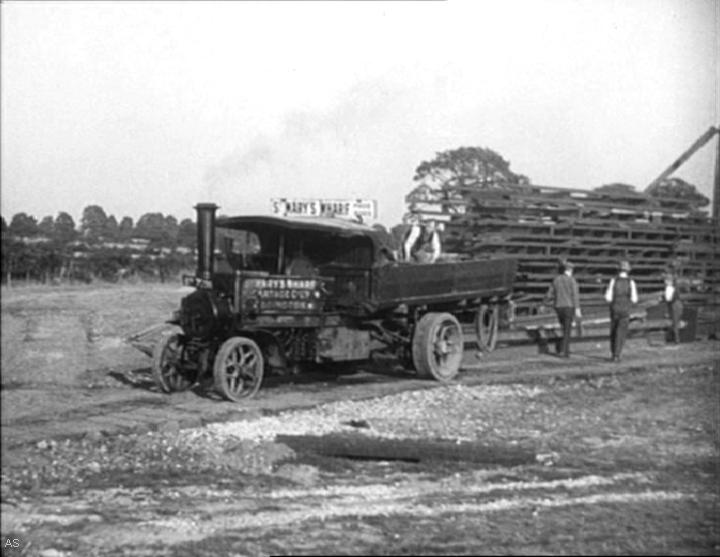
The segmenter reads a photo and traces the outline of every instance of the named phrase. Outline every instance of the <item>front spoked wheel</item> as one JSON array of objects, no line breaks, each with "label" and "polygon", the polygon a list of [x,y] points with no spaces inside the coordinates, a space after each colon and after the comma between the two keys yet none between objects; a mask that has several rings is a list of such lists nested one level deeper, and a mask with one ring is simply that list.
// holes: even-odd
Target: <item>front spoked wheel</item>
[{"label": "front spoked wheel", "polygon": [[196,370],[186,362],[186,352],[182,335],[175,332],[165,332],[154,347],[152,372],[155,382],[162,391],[168,393],[186,390],[195,383]]},{"label": "front spoked wheel", "polygon": [[239,336],[230,338],[222,344],[216,356],[213,369],[215,389],[224,397],[231,401],[237,402],[244,398],[249,398],[254,396],[260,388],[264,372],[264,358],[258,345],[251,339]]}]

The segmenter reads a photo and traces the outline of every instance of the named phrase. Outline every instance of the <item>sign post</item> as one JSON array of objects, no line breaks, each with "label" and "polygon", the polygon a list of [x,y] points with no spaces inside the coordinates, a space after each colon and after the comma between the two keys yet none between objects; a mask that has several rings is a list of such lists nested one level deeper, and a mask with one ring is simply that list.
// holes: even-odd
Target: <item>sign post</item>
[{"label": "sign post", "polygon": [[377,200],[358,199],[308,198],[300,199],[290,198],[271,198],[273,214],[280,216],[307,217],[331,217],[362,222],[374,221],[377,217]]}]

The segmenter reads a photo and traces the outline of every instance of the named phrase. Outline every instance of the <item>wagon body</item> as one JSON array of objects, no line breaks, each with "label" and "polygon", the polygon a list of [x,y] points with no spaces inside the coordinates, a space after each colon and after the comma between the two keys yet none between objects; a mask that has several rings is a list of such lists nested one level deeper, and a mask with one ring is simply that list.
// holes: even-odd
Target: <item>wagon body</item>
[{"label": "wagon body", "polygon": [[370,294],[371,302],[379,307],[391,307],[400,303],[419,305],[424,304],[428,305],[475,298],[489,298],[506,295],[511,291],[517,264],[514,258],[497,258],[490,260],[479,260],[417,264],[387,265],[373,269],[373,287]]}]

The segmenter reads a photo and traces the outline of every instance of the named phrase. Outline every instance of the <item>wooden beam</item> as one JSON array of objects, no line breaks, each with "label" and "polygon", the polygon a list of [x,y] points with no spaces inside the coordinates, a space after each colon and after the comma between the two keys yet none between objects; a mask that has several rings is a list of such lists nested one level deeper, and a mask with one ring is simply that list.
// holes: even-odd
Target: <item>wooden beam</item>
[{"label": "wooden beam", "polygon": [[367,460],[400,461],[414,462],[439,460],[466,461],[487,464],[510,466],[535,463],[536,459],[536,452],[530,448],[497,443],[493,444],[474,441],[457,441],[453,439],[437,439],[433,440],[409,438],[384,438],[350,432],[348,433],[332,433],[324,436],[302,435],[278,435],[274,441],[287,445],[298,453],[316,453],[324,456]]}]

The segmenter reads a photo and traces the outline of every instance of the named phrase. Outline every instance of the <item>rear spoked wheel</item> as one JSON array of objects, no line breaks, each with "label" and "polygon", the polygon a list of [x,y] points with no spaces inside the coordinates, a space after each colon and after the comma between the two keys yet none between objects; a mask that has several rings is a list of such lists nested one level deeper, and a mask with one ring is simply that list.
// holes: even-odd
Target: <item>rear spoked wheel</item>
[{"label": "rear spoked wheel", "polygon": [[213,368],[213,372],[215,389],[224,397],[231,401],[237,402],[244,398],[252,398],[260,388],[264,372],[264,358],[258,345],[252,339],[237,336],[226,340],[221,346],[216,356]]},{"label": "rear spoked wheel", "polygon": [[454,315],[447,313],[428,313],[423,316],[418,323],[412,340],[412,355],[414,367],[421,377],[430,377],[443,382],[449,381],[457,375],[463,355],[463,337],[461,325]]}]

